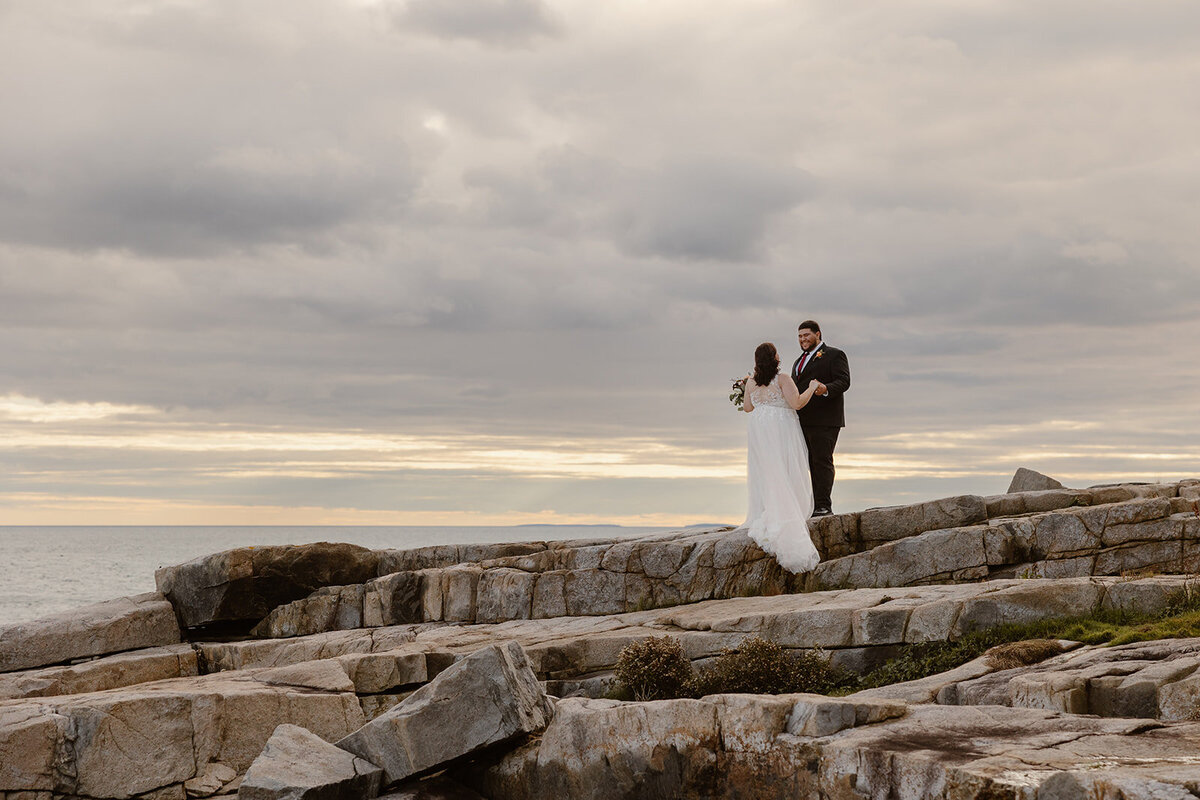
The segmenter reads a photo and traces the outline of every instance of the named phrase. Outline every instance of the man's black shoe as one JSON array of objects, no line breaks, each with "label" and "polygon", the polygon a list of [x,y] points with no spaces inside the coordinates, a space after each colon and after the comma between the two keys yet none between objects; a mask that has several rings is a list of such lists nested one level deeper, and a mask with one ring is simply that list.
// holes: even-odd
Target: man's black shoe
[{"label": "man's black shoe", "polygon": [[813,512],[812,516],[816,517],[832,515],[833,511],[829,508],[816,508]]}]

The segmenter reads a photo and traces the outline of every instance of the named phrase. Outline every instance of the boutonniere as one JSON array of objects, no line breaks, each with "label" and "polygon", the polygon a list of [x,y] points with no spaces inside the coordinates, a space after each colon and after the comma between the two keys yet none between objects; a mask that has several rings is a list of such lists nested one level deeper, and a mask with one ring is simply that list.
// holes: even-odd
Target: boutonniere
[{"label": "boutonniere", "polygon": [[818,359],[824,356],[825,352],[823,349],[819,351],[814,355],[814,359]]}]

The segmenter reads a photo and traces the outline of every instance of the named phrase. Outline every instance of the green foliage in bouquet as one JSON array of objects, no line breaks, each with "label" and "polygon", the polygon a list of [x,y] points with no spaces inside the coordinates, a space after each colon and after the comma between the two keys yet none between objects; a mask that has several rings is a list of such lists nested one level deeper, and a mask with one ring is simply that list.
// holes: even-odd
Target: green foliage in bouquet
[{"label": "green foliage in bouquet", "polygon": [[745,391],[746,377],[733,379],[731,392],[729,398],[738,410],[742,410],[744,401]]}]

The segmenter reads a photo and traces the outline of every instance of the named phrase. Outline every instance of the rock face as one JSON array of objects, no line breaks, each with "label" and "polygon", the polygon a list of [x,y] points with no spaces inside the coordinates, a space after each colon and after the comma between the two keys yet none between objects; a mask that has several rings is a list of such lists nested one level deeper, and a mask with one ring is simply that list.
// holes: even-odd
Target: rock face
[{"label": "rock face", "polygon": [[[62,798],[183,800],[232,794],[279,725],[301,725],[326,743],[359,737],[408,775],[393,798],[543,797],[707,797],[948,798],[1177,797],[1200,786],[1196,710],[1200,703],[1200,645],[1190,639],[1076,650],[1028,667],[1001,671],[984,658],[932,678],[841,698],[728,696],[650,704],[587,700],[608,691],[621,648],[653,636],[674,635],[697,666],[754,634],[793,649],[822,648],[837,665],[864,672],[912,643],[955,639],[972,630],[1109,609],[1154,613],[1193,591],[1200,555],[1200,480],[961,497],[814,519],[811,531],[826,560],[816,576],[789,576],[736,529],[690,530],[627,539],[432,547],[409,551],[369,551],[332,545],[234,550],[159,573],[172,596],[146,595],[0,630],[0,647],[10,671],[0,674],[0,800],[58,800]],[[533,737],[551,715],[542,684],[560,698],[550,727]],[[181,643],[176,616],[187,621],[191,643]],[[435,780],[422,771],[448,770]]]},{"label": "rock face", "polygon": [[1177,513],[1171,497],[1154,497],[1107,505],[1064,509],[1048,513],[993,520],[989,524],[932,531],[883,544],[872,549],[822,563],[811,575],[808,588],[861,587],[892,587],[1013,577],[1065,578],[1092,575],[1113,575],[1142,570],[1189,574],[1200,568],[1200,517],[1188,512]]},{"label": "rock face", "polygon": [[255,635],[276,638],[336,630],[420,622],[499,622],[509,620],[609,614],[745,594],[777,594],[799,589],[804,579],[786,572],[741,531],[718,530],[696,533],[676,534],[568,548],[549,549],[526,555],[493,559],[477,565],[459,565],[383,575],[364,584],[327,587],[275,609],[254,629]]},{"label": "rock face", "polygon": [[45,666],[82,658],[144,648],[180,643],[180,632],[173,609],[162,595],[154,592],[100,603],[46,618],[0,627],[0,673]]},{"label": "rock face", "polygon": [[381,766],[389,783],[417,774],[490,746],[543,729],[553,715],[553,707],[542,690],[520,646],[515,643],[490,646],[463,659],[388,712],[337,743],[338,747]]},{"label": "rock face", "polygon": [[1021,467],[1016,471],[1007,491],[1009,494],[1025,492],[1061,489],[1065,488],[1060,482],[1036,471]]},{"label": "rock face", "polygon": [[[760,798],[943,798],[1174,797],[1196,777],[1195,748],[1200,745],[1200,724],[1150,725],[1135,721],[1072,717],[1044,711],[1002,708],[956,709],[934,706],[868,703],[801,695],[771,697],[730,695],[639,704],[575,699],[560,700],[555,719],[540,738],[487,765],[455,772],[492,800],[530,800],[547,797],[615,800],[651,797]],[[1053,792],[1075,783],[1097,789],[1097,794]],[[797,721],[819,719],[826,722],[808,728]]]},{"label": "rock face", "polygon": [[326,633],[292,639],[197,644],[204,663],[226,670],[278,666],[322,658],[335,658],[353,678],[359,694],[393,691],[420,683],[484,644],[508,639],[521,643],[538,677],[555,682],[557,691],[604,691],[620,650],[629,643],[668,633],[679,638],[690,658],[702,661],[752,635],[770,638],[791,649],[822,647],[836,664],[861,671],[896,653],[896,648],[908,643],[953,640],[967,631],[1052,617],[1085,614],[1111,608],[1150,613],[1161,609],[1190,582],[1185,576],[1157,576],[1135,580],[1104,578],[1001,580],[975,584],[931,585],[903,589],[862,589],[707,601],[686,606],[608,616],[515,621],[489,625],[459,626],[428,625]]},{"label": "rock face", "polygon": [[979,705],[1001,705],[1052,710],[1109,717],[1139,718],[1178,721],[1200,719],[1200,639],[1173,639],[1129,644],[1113,647],[1088,647],[1029,666],[997,671],[955,682],[941,689],[935,699],[942,704]]},{"label": "rock face", "polygon": [[[740,530],[717,529],[557,547],[527,548],[529,552],[482,561],[386,574],[362,584],[328,586],[274,609],[255,629],[255,635],[274,639],[329,631],[435,621],[474,623],[620,613],[746,595],[771,595],[823,589],[913,585],[1013,577],[1057,577],[1118,574],[1138,569],[1185,573],[1200,567],[1200,522],[1185,499],[1188,484],[1041,490],[985,498],[970,495],[810,520],[812,538],[826,560],[810,575],[787,574]],[[381,571],[395,564],[438,562],[429,554],[421,559],[381,558]]]},{"label": "rock face", "polygon": [[302,727],[284,724],[275,729],[262,753],[250,766],[238,790],[238,800],[358,800],[378,795],[383,772],[380,768],[329,743]]},{"label": "rock face", "polygon": [[[800,591],[807,577],[786,572],[741,530],[715,529],[544,549],[472,563],[386,574],[363,584],[326,587],[274,609],[252,632],[259,637],[280,638],[330,631],[428,621],[483,622],[610,614],[752,594],[769,595]],[[966,496],[811,520],[814,542],[823,553],[849,554],[932,530],[987,521],[987,502],[978,496]],[[405,562],[393,555],[387,566]]]},{"label": "rock face", "polygon": [[276,727],[285,722],[302,724],[325,739],[338,739],[361,726],[365,719],[354,693],[336,693],[262,683],[251,676],[218,675],[160,681],[121,690],[0,703],[0,791],[42,791],[99,798],[126,798],[181,785],[202,775],[209,764],[218,763],[241,774],[251,765]]},{"label": "rock face", "polygon": [[178,565],[159,569],[155,576],[158,589],[174,606],[182,625],[189,628],[219,622],[260,620],[277,606],[305,596],[322,587],[363,582],[375,577],[380,557],[376,552],[351,544],[317,543],[291,546],[246,547],[206,556]]},{"label": "rock face", "polygon": [[962,527],[986,522],[988,518],[986,502],[982,497],[967,495],[911,505],[866,510],[860,514],[859,535],[864,545],[861,549],[869,549],[883,543],[905,538],[928,532]]}]

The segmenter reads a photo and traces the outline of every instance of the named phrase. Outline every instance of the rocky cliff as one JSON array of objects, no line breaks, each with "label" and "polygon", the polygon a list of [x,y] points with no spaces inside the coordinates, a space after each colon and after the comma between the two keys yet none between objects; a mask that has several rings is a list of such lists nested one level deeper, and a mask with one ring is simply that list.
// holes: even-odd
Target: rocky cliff
[{"label": "rocky cliff", "polygon": [[618,654],[630,642],[671,633],[698,664],[754,634],[795,649],[822,648],[836,665],[863,672],[913,643],[947,641],[990,626],[1113,609],[1154,611],[1190,585],[1200,559],[1200,480],[1070,489],[1023,469],[1005,495],[957,497],[813,520],[813,534],[825,561],[809,576],[789,575],[737,529],[692,530],[630,539],[434,547],[376,552],[345,544],[241,548],[158,571],[158,591],[0,629],[0,800],[67,798],[349,797],[623,797],[1034,798],[1200,797],[1200,640],[1171,640],[1118,647],[1079,647],[1030,667],[998,669],[981,660],[931,678],[839,697],[730,695],[641,703],[606,700]]}]

